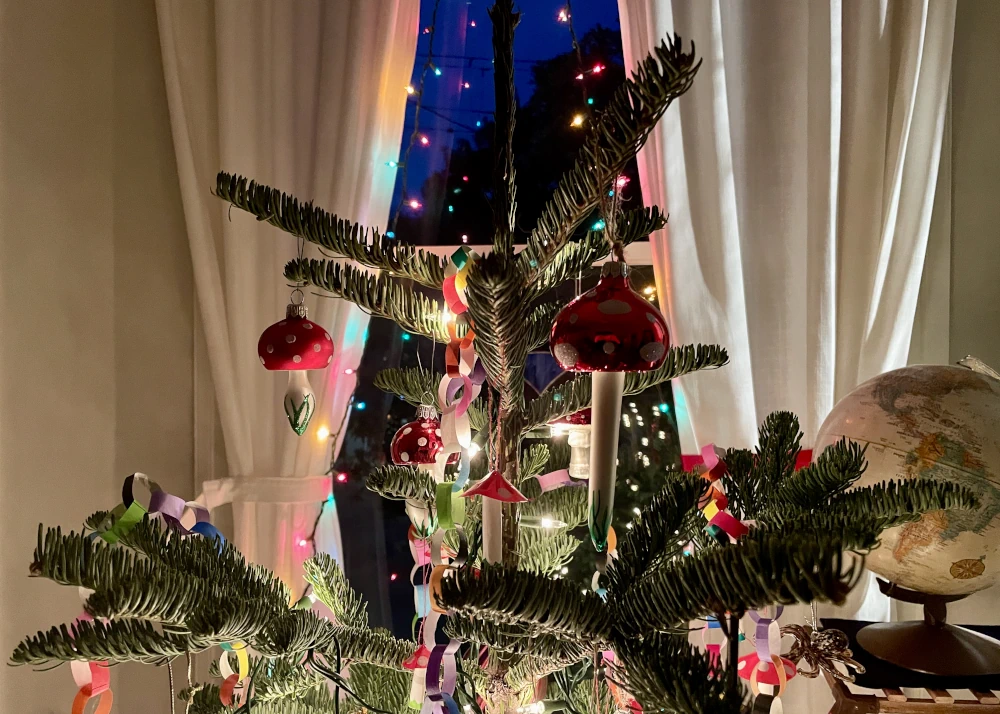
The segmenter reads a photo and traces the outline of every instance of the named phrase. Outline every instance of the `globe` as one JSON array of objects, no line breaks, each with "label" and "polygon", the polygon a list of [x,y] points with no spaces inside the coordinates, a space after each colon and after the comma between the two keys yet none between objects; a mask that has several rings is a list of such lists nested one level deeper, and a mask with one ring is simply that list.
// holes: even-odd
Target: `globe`
[{"label": "globe", "polygon": [[1000,576],[1000,380],[976,370],[960,366],[917,365],[891,371],[867,381],[838,402],[818,431],[815,454],[845,437],[866,447],[867,469],[857,486],[865,486],[889,480],[929,479],[953,482],[966,487],[976,494],[981,504],[977,510],[937,511],[883,533],[880,546],[868,556],[866,564],[874,573],[904,588],[935,595],[966,595],[990,587]]}]

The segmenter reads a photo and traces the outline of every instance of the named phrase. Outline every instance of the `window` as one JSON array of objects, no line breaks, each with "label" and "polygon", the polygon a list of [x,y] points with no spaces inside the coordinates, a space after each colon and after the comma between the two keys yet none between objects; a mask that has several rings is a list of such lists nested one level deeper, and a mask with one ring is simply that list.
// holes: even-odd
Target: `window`
[{"label": "window", "polygon": [[[422,0],[423,30],[418,42],[412,82],[414,94],[408,106],[398,165],[385,169],[398,171],[392,228],[394,239],[416,244],[445,256],[464,244],[483,254],[492,241],[493,103],[491,26],[486,11],[489,1],[439,2],[432,63],[425,70],[434,0]],[[522,244],[562,174],[570,168],[583,139],[585,125],[625,77],[616,3],[605,0],[574,1],[573,28],[579,39],[579,53],[574,49],[568,24],[555,3],[531,3],[516,33],[515,84],[518,109],[514,140],[517,181],[517,241]],[[399,635],[409,635],[414,610],[409,575],[412,564],[406,536],[409,523],[402,504],[386,501],[364,489],[364,475],[388,460],[388,444],[397,428],[414,418],[414,407],[372,385],[377,371],[391,367],[427,367],[443,372],[443,348],[402,330],[388,321],[376,319],[371,324],[349,426],[336,469],[352,475],[347,483],[336,484],[338,511],[345,537],[345,567],[352,583],[370,600],[373,624],[390,627]],[[622,440],[636,459],[661,463],[680,461],[670,391],[668,386],[625,401]],[[525,397],[532,398],[550,384],[567,378],[546,350],[529,358]],[[637,289],[654,289],[648,242],[630,245],[628,255]],[[596,282],[597,271],[591,271],[552,291],[551,300],[564,303]],[[623,196],[626,206],[642,205],[638,175],[634,164],[627,168]],[[580,235],[601,221],[597,212],[581,228]]]}]

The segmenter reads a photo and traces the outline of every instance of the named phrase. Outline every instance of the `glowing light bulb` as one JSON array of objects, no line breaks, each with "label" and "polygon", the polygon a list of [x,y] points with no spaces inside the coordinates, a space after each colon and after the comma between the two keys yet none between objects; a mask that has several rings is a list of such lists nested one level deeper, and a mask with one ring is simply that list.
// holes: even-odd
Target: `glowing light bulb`
[{"label": "glowing light bulb", "polygon": [[602,230],[606,228],[606,224],[603,219],[599,219],[592,225],[591,230],[597,231],[598,230]]},{"label": "glowing light bulb", "polygon": [[577,128],[582,126],[584,122],[584,116],[578,113],[574,115],[570,125]]},{"label": "glowing light bulb", "polygon": [[471,20],[469,24],[470,24],[470,27],[476,27],[476,23],[475,20]]},{"label": "glowing light bulb", "polygon": [[360,411],[364,411],[366,408],[366,402],[362,401],[355,403],[355,409],[359,410]]},{"label": "glowing light bulb", "polygon": [[634,507],[633,509],[633,513],[638,516],[639,515],[642,513],[638,507]]},{"label": "glowing light bulb", "polygon": [[391,573],[390,576],[390,581],[394,581],[398,578],[398,574],[396,573]]},{"label": "glowing light bulb", "polygon": [[603,72],[604,66],[600,64],[597,64],[593,67],[592,72],[596,74]]},{"label": "glowing light bulb", "polygon": [[440,76],[442,75],[442,71],[440,68],[436,67],[435,66],[434,71],[435,76]]},{"label": "glowing light bulb", "polygon": [[398,162],[397,162],[393,160],[386,161],[386,165],[391,168],[396,168],[399,166]]},{"label": "glowing light bulb", "polygon": [[337,474],[336,478],[337,482],[342,483],[343,483],[347,482],[348,478],[348,476],[346,472],[341,472]]},{"label": "glowing light bulb", "polygon": [[478,454],[482,449],[480,445],[476,442],[472,442],[469,447],[468,450],[470,458],[471,458]]},{"label": "glowing light bulb", "polygon": [[388,231],[384,234],[387,238],[391,239],[395,239],[395,235],[394,231]]},{"label": "glowing light bulb", "polygon": [[560,22],[568,22],[569,18],[569,15],[566,9],[561,9],[557,15],[557,20]]},{"label": "glowing light bulb", "polygon": [[468,175],[463,175],[462,177],[462,181],[464,182],[468,182],[469,180],[469,179]]},{"label": "glowing light bulb", "polygon": [[406,84],[405,90],[408,95],[413,95],[416,91],[413,85],[408,84],[407,86]]},{"label": "glowing light bulb", "polygon": [[329,438],[330,434],[329,428],[324,425],[318,428],[316,434],[318,441],[324,441]]},{"label": "glowing light bulb", "polygon": [[541,528],[552,528],[554,524],[552,517],[543,516],[540,520]]},{"label": "glowing light bulb", "polygon": [[470,83],[468,82],[463,82],[461,86],[461,88],[468,89],[470,88]]},{"label": "glowing light bulb", "polygon": [[630,487],[630,488],[633,492],[637,492],[639,490],[639,486],[636,484],[632,484]]},{"label": "glowing light bulb", "polygon": [[404,341],[408,341],[410,340],[412,336],[408,333],[403,333],[402,338]]},{"label": "glowing light bulb", "polygon": [[568,567],[565,567],[565,566],[560,569],[560,573],[563,575],[565,575],[569,573],[569,571]]},{"label": "glowing light bulb", "polygon": [[587,103],[588,105],[592,105],[594,104],[594,100],[592,97],[587,99]]},{"label": "glowing light bulb", "polygon": [[454,206],[449,204],[447,208],[447,209],[449,213],[453,213],[454,211]]},{"label": "glowing light bulb", "polygon": [[352,375],[354,372],[355,371],[351,368],[347,368],[344,370],[344,374],[347,375]]},{"label": "glowing light bulb", "polygon": [[478,128],[482,126],[482,122],[481,120],[477,120],[476,123],[476,127]]},{"label": "glowing light bulb", "polygon": [[655,290],[656,289],[652,286],[648,286],[642,290],[645,295],[651,295]]},{"label": "glowing light bulb", "polygon": [[308,545],[308,541],[307,540],[303,538],[298,541],[298,545],[301,547],[304,547]]},{"label": "glowing light bulb", "polygon": [[430,142],[429,138],[425,135],[422,135],[419,140],[422,146],[428,146]]},{"label": "glowing light bulb", "polygon": [[618,188],[622,188],[627,185],[630,181],[629,177],[624,175],[620,175],[616,180],[616,185]]},{"label": "glowing light bulb", "polygon": [[578,80],[582,80],[584,79],[584,75],[581,73],[576,76],[577,81]]},{"label": "glowing light bulb", "polygon": [[461,239],[463,243],[463,244],[467,244],[469,240],[469,236],[466,234],[462,234]]},{"label": "glowing light bulb", "polygon": [[416,199],[411,199],[408,203],[411,209],[418,210],[423,205]]}]

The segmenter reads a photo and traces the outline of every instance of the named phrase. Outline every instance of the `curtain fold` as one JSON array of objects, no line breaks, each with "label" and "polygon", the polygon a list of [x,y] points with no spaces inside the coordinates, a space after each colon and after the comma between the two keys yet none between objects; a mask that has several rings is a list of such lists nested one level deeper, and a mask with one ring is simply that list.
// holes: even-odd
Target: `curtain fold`
[{"label": "curtain fold", "polygon": [[[921,281],[927,271],[948,271],[948,263],[927,265],[925,259],[945,124],[955,12],[955,2],[835,0],[814,3],[641,0],[619,0],[626,65],[634,65],[660,39],[675,32],[694,42],[704,62],[692,89],[667,113],[638,158],[644,199],[671,212],[668,227],[651,238],[657,281],[675,342],[717,342],[729,348],[732,363],[716,373],[689,375],[675,382],[683,448],[687,454],[706,441],[743,446],[754,444],[758,422],[776,408],[798,413],[808,445],[836,400],[869,376],[907,364]],[[948,359],[945,339],[938,354],[921,357]]]},{"label": "curtain fold", "polygon": [[[328,329],[335,343],[334,361],[327,370],[308,373],[318,401],[308,432],[298,438],[288,426],[281,407],[286,375],[264,371],[256,356],[256,341],[263,328],[283,317],[290,291],[281,273],[285,262],[296,255],[296,241],[211,196],[218,170],[246,175],[367,225],[383,225],[388,217],[395,176],[384,163],[397,155],[407,97],[401,90],[410,80],[419,22],[419,0],[312,0],[194,3],[183,0],[156,0],[170,115],[201,318],[204,328],[230,477],[205,484],[204,496],[213,505],[233,501],[236,543],[250,559],[270,568],[290,586],[296,598],[302,593],[301,562],[312,554],[311,532],[338,558],[341,553],[335,508],[325,508],[323,522],[316,526],[320,505],[330,495],[329,465],[343,437],[369,317],[348,301],[307,296],[310,318]],[[330,439],[318,439],[319,428],[330,430]]]},{"label": "curtain fold", "polygon": [[[736,447],[753,447],[759,422],[772,410],[791,410],[799,416],[807,448],[835,402],[867,378],[914,361],[947,362],[947,311],[948,259],[929,261],[926,257],[947,255],[947,222],[931,224],[945,133],[956,5],[955,0],[829,0],[796,4],[779,0],[619,0],[626,66],[634,66],[661,38],[678,33],[685,43],[693,40],[703,63],[692,89],[666,114],[637,158],[644,201],[669,211],[669,226],[650,237],[659,294],[676,343],[722,343],[732,360],[723,370],[686,376],[673,383],[683,452],[694,454],[707,442]],[[886,620],[891,607],[869,582],[856,588],[840,616]],[[783,697],[787,711],[826,713],[831,700],[824,684],[793,685]],[[783,622],[803,621],[803,607],[786,610]]]}]

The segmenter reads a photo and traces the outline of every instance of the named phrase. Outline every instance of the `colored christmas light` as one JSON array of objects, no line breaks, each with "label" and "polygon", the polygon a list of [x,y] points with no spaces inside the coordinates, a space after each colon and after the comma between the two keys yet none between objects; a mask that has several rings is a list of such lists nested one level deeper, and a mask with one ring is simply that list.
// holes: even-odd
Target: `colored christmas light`
[{"label": "colored christmas light", "polygon": [[413,85],[406,85],[405,90],[408,95],[413,95],[416,91]]},{"label": "colored christmas light", "polygon": [[385,232],[384,236],[390,239],[394,239],[396,237],[394,231],[389,231]]},{"label": "colored christmas light", "polygon": [[341,472],[337,474],[336,479],[338,483],[346,483],[348,479],[348,476],[346,472]]},{"label": "colored christmas light", "polygon": [[416,199],[412,199],[407,202],[411,209],[416,210],[420,209],[423,205]]},{"label": "colored christmas light", "polygon": [[428,146],[430,142],[429,138],[425,135],[422,135],[419,139],[420,143],[424,146]]},{"label": "colored christmas light", "polygon": [[581,127],[584,122],[584,118],[583,114],[575,114],[571,122],[571,127]]},{"label": "colored christmas light", "polygon": [[569,14],[566,9],[561,9],[557,15],[557,20],[564,23],[569,21]]},{"label": "colored christmas light", "polygon": [[329,428],[324,425],[318,428],[316,433],[317,439],[322,442],[329,438],[330,434]]},{"label": "colored christmas light", "polygon": [[366,408],[366,402],[362,401],[355,403],[355,408],[359,411],[364,411]]}]

